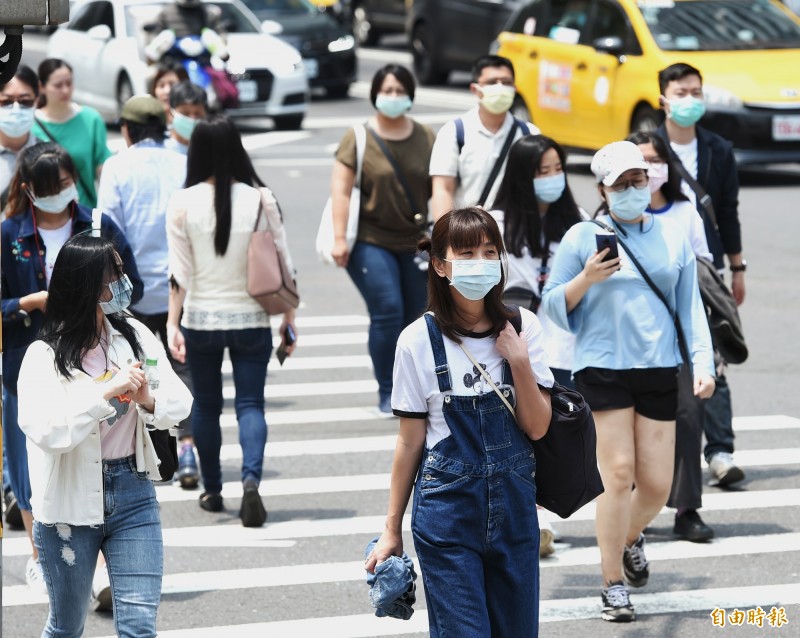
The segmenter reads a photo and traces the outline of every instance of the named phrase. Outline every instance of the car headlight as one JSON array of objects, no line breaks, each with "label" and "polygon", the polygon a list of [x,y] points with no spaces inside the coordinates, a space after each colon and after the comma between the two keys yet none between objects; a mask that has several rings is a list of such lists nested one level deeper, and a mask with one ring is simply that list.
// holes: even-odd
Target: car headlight
[{"label": "car headlight", "polygon": [[352,49],[355,45],[355,41],[353,35],[346,35],[341,37],[336,40],[329,43],[328,48],[329,52],[333,53],[346,51]]},{"label": "car headlight", "polygon": [[705,103],[709,107],[715,107],[731,109],[740,109],[743,105],[742,100],[735,95],[729,90],[724,88],[706,84],[704,84],[703,89]]}]

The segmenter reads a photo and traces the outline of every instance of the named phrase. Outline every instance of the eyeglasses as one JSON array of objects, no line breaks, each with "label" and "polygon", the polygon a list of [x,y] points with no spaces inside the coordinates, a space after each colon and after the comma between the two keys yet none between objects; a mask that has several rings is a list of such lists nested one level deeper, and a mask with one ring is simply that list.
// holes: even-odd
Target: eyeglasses
[{"label": "eyeglasses", "polygon": [[36,100],[35,98],[14,98],[6,96],[0,96],[0,107],[12,106],[15,102],[24,108],[32,108],[35,106]]},{"label": "eyeglasses", "polygon": [[648,186],[649,180],[648,176],[646,174],[642,174],[627,180],[620,182],[616,182],[611,186],[605,186],[605,190],[612,192],[621,192],[626,190],[631,187],[640,189]]}]

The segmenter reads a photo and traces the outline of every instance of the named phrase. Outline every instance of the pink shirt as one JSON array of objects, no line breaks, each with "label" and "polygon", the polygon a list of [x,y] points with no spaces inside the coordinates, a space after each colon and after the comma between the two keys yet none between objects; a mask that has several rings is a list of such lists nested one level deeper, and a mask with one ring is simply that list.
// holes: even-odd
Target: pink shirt
[{"label": "pink shirt", "polygon": [[[137,411],[135,405],[127,395],[121,395],[110,398],[108,402],[116,409],[116,415],[100,422],[101,446],[101,455],[103,459],[114,459],[126,457],[135,454],[135,427],[137,419]],[[103,345],[98,345],[84,356],[82,363],[84,371],[92,377],[96,383],[103,384],[110,381],[119,367],[113,362],[108,360]]]}]

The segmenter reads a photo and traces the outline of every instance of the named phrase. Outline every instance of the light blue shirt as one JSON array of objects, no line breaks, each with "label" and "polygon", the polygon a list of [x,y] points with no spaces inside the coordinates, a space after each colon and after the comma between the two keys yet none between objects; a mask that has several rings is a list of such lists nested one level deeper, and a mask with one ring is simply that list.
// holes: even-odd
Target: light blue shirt
[{"label": "light blue shirt", "polygon": [[140,275],[144,283],[144,294],[140,302],[133,306],[134,311],[147,315],[167,313],[169,292],[168,275],[168,252],[166,232],[166,211],[168,200],[173,193],[183,187],[186,173],[186,158],[152,140],[144,140],[114,155],[105,162],[101,175],[98,197],[98,207],[112,218],[124,233],[133,251]]},{"label": "light blue shirt", "polygon": [[188,144],[183,144],[173,137],[170,136],[165,139],[164,144],[165,148],[172,150],[185,156],[188,155]]},{"label": "light blue shirt", "polygon": [[[543,295],[542,309],[555,323],[577,335],[574,372],[590,367],[618,370],[677,366],[682,362],[675,327],[669,312],[652,290],[620,246],[621,269],[603,282],[592,285],[579,303],[570,313],[566,310],[565,285],[582,271],[586,262],[597,250],[595,235],[606,232],[591,222],[581,222],[567,231],[555,256]],[[695,255],[681,228],[672,221],[646,214],[642,224],[616,224],[617,232],[662,292],[680,319],[696,373],[705,372],[714,377],[713,353],[709,328],[699,291]],[[608,226],[616,225],[607,216],[600,219]],[[622,227],[628,236],[619,232]]]}]

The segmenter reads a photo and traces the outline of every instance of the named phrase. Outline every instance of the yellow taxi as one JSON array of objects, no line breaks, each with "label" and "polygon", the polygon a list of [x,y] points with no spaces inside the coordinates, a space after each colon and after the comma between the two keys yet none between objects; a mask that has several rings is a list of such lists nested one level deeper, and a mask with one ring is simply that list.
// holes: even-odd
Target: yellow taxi
[{"label": "yellow taxi", "polygon": [[530,0],[516,11],[498,38],[498,54],[510,58],[515,66],[518,95],[514,109],[517,117],[529,117],[545,134],[570,147],[594,150],[612,141],[622,139],[634,130],[653,128],[660,123],[658,71],[675,62],[686,62],[702,72],[707,113],[700,124],[732,141],[740,163],[800,161],[800,19],[776,0]]}]

